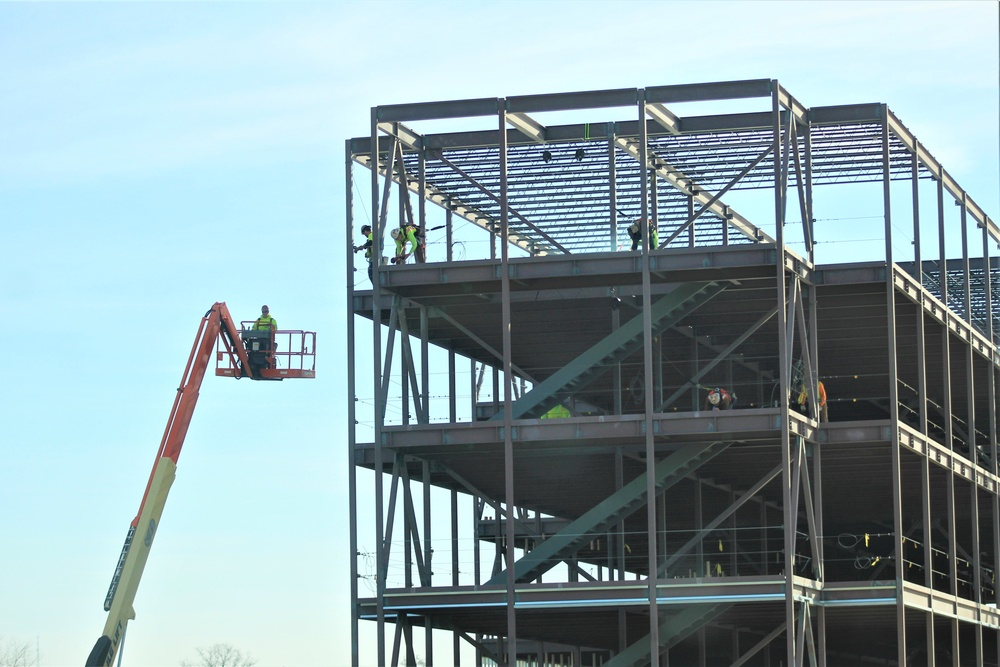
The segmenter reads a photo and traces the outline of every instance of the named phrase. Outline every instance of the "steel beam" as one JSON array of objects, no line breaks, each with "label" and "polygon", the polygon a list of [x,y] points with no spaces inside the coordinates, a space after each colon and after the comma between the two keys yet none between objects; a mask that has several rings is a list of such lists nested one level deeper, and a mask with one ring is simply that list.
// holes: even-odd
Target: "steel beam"
[{"label": "steel beam", "polygon": [[545,143],[546,139],[546,129],[543,125],[526,114],[522,113],[507,113],[506,118],[507,122],[527,137],[538,143]]}]

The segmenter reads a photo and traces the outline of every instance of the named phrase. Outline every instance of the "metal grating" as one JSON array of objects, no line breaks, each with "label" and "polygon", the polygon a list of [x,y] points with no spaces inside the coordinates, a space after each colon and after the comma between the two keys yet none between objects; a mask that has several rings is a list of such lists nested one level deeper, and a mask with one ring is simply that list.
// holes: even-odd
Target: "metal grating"
[{"label": "metal grating", "polygon": [[[612,197],[609,139],[599,139],[510,145],[507,152],[509,220],[510,230],[543,246],[551,246],[539,230],[571,253],[616,250],[628,245],[627,227],[641,212],[641,170],[637,160],[619,148],[614,149],[614,201]],[[651,135],[648,142],[652,164],[668,169],[682,181],[711,194],[730,186],[732,191],[773,188],[775,167],[773,151],[740,178],[742,172],[772,146],[771,129],[748,130],[684,135]],[[494,193],[500,191],[499,149],[496,145],[429,150],[425,166],[426,183],[453,204],[470,208],[498,228],[502,208]],[[853,182],[871,182],[881,179],[882,160],[881,127],[876,124],[820,125],[811,129],[811,169],[813,185]],[[733,229],[725,230],[721,217],[707,212],[698,219],[693,237],[686,230],[669,244],[672,248],[755,243],[753,239]],[[661,242],[671,237],[689,218],[689,196],[658,178],[656,198],[656,215]],[[897,137],[890,135],[890,170],[892,179],[908,179],[911,175],[911,154]],[[419,170],[419,153],[405,150],[404,163],[408,179],[412,182]],[[798,186],[794,161],[787,165],[790,191]],[[800,154],[805,160],[805,138],[801,131],[797,141]],[[618,137],[618,141],[635,142],[638,138]],[[919,177],[931,177],[922,165]],[[431,139],[428,143],[441,145],[449,142]]]}]

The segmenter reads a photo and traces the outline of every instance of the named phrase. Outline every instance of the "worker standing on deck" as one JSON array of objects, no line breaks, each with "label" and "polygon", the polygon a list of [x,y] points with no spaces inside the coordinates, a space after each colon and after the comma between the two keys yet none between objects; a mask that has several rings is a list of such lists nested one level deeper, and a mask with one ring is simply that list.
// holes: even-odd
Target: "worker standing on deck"
[{"label": "worker standing on deck", "polygon": [[[820,422],[828,422],[828,417],[827,396],[823,382],[819,380],[818,384],[819,408],[819,418]],[[803,381],[796,402],[799,409],[803,414],[809,415],[809,389]]]},{"label": "worker standing on deck", "polygon": [[[642,236],[641,219],[636,219],[628,228],[628,234],[632,241],[631,250],[636,251],[642,240]],[[650,248],[654,249],[658,247],[658,232],[654,222],[650,220],[649,227]]]},{"label": "worker standing on deck", "polygon": [[[395,256],[392,260],[392,264],[403,264],[411,255],[415,254],[417,263],[422,263],[426,261],[423,237],[419,235],[419,229],[413,225],[407,225],[393,229],[391,235],[396,245],[396,251]],[[407,245],[409,245],[409,250],[407,253]]]},{"label": "worker standing on deck", "polygon": [[372,247],[373,245],[372,230],[371,226],[366,224],[361,226],[361,232],[367,241],[365,243],[359,246],[354,246],[354,252],[356,253],[361,250],[365,250],[365,257],[368,263],[368,276],[371,281],[372,277]]}]

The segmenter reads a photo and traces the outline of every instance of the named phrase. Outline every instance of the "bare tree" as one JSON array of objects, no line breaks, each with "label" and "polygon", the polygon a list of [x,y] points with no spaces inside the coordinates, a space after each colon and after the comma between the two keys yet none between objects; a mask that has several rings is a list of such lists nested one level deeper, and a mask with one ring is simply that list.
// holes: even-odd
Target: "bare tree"
[{"label": "bare tree", "polygon": [[30,646],[30,642],[16,640],[12,638],[4,638],[0,635],[0,667],[30,667],[33,663],[29,654]]},{"label": "bare tree", "polygon": [[248,654],[244,655],[241,651],[230,644],[219,643],[206,648],[196,648],[200,659],[196,662],[182,661],[180,667],[253,667],[257,661]]}]

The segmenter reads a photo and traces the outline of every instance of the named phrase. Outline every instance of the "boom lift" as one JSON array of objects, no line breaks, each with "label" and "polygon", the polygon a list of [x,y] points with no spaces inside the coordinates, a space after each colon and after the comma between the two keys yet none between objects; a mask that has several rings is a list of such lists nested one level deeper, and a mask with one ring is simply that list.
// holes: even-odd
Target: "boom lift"
[{"label": "boom lift", "polygon": [[135,618],[133,604],[139,583],[175,472],[177,462],[199,394],[200,386],[214,354],[216,361],[216,375],[257,380],[282,380],[286,378],[315,378],[315,332],[255,330],[245,320],[237,330],[225,302],[217,302],[203,317],[182,378],[137,515],[131,522],[103,607],[109,613],[103,634],[97,641],[86,662],[87,667],[111,666],[122,643],[128,621]]}]

